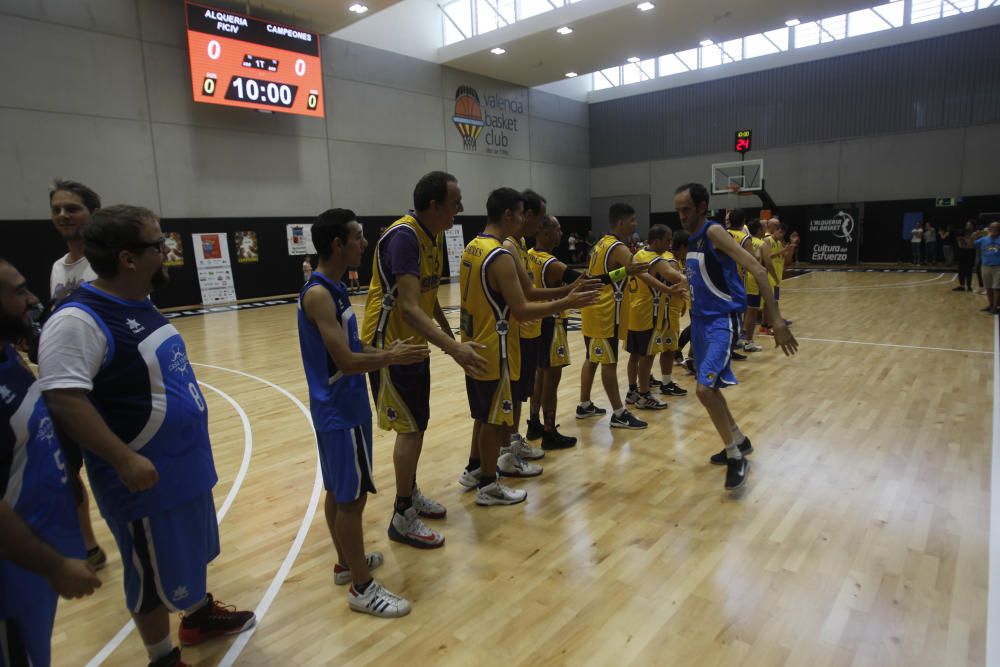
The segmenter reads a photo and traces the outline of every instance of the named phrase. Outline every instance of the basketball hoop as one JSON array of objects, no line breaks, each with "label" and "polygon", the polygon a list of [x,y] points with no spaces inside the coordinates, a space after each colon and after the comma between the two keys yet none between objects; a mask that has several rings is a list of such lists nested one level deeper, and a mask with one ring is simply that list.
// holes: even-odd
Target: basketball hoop
[{"label": "basketball hoop", "polygon": [[756,194],[753,192],[744,190],[739,184],[735,183],[729,183],[728,187],[731,193],[741,197],[753,196]]}]

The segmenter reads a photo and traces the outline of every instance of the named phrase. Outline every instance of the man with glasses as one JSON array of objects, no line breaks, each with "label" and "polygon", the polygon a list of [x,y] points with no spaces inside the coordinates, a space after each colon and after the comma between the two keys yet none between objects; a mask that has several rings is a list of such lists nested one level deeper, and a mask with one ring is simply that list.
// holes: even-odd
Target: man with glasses
[{"label": "man with glasses", "polygon": [[255,615],[219,604],[207,591],[207,566],[220,552],[212,490],[217,480],[209,438],[206,406],[179,333],[148,299],[149,292],[169,279],[163,260],[166,246],[156,215],[147,209],[131,206],[115,206],[98,210],[84,232],[85,254],[99,278],[83,285],[62,303],[45,327],[39,347],[40,385],[53,418],[67,435],[82,446],[96,501],[119,547],[123,565],[126,602],[147,649],[151,665],[181,666],[180,651],[171,642],[169,611],[184,612],[179,633],[182,644],[197,644],[216,636],[240,632],[254,625]]}]

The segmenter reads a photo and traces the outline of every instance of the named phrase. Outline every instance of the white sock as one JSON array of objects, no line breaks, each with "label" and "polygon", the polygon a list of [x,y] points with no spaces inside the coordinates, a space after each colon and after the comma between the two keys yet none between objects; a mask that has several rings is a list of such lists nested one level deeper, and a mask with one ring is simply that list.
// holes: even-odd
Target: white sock
[{"label": "white sock", "polygon": [[173,644],[169,634],[162,640],[155,644],[149,645],[145,645],[149,658],[150,662],[154,662],[167,655],[173,650]]},{"label": "white sock", "polygon": [[737,445],[738,444],[730,444],[726,446],[726,453],[728,458],[738,460],[744,458]]},{"label": "white sock", "polygon": [[741,444],[745,438],[744,434],[740,430],[738,426],[734,424],[731,433],[733,438],[732,442],[733,446]]},{"label": "white sock", "polygon": [[592,401],[589,400],[584,402],[579,403],[579,407],[583,409],[587,409],[592,405]]},{"label": "white sock", "polygon": [[665,384],[669,385],[669,384],[673,383],[673,381],[672,374],[664,376],[662,383]]},{"label": "white sock", "polygon": [[516,432],[510,434],[510,440],[511,444],[519,442],[521,438],[520,434]]},{"label": "white sock", "polygon": [[623,406],[622,408],[615,410],[614,411],[614,416],[619,417],[620,419],[625,412],[626,410]]}]

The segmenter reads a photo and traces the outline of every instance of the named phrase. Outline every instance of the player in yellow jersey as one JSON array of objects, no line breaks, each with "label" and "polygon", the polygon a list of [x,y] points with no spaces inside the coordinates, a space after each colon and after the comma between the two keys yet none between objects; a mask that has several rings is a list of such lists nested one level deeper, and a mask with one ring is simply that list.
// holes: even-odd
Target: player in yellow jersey
[{"label": "player in yellow jersey", "polygon": [[[747,272],[744,276],[747,298],[747,309],[744,320],[744,336],[743,349],[748,352],[757,352],[762,351],[763,347],[753,341],[761,308],[761,298],[759,288],[751,273]],[[760,220],[754,219],[747,225],[751,235],[751,243],[750,254],[761,263],[770,277],[773,272],[769,250],[770,244],[764,240],[764,226]]]},{"label": "player in yellow jersey", "polygon": [[[671,396],[686,396],[688,392],[677,384],[671,376],[676,354],[680,352],[681,320],[687,312],[690,305],[690,290],[685,281],[685,289],[681,294],[672,296],[668,304],[666,313],[664,347],[660,357],[660,394]],[[672,234],[671,249],[661,254],[670,267],[683,275],[685,271],[684,260],[686,256],[689,234],[682,229]]]},{"label": "player in yellow jersey", "polygon": [[[461,191],[456,178],[444,172],[431,172],[420,179],[414,190],[414,210],[389,226],[380,237],[374,251],[372,278],[366,301],[362,343],[384,350],[398,340],[425,345],[430,342],[451,356],[468,372],[483,372],[487,361],[476,352],[481,346],[473,341],[457,343],[438,302],[437,295],[443,256],[443,232],[453,225],[455,216],[462,211]],[[419,516],[438,518],[445,516],[445,507],[421,494],[416,481],[416,470],[429,417],[430,370],[429,362],[404,366],[390,366],[370,375],[380,428],[397,432],[394,453],[396,492],[393,516],[388,530],[390,538],[419,548],[435,548],[444,544],[444,536],[424,525]]]},{"label": "player in yellow jersey", "polygon": [[[767,222],[768,236],[764,239],[769,243],[770,257],[772,268],[768,275],[769,283],[774,293],[776,301],[780,302],[780,288],[783,280],[784,266],[794,253],[797,246],[793,244],[785,244],[786,226],[775,216]],[[770,315],[765,308],[763,318],[766,326],[761,326],[761,332],[771,335],[773,324],[770,320]],[[786,320],[785,325],[791,325],[791,321]]]},{"label": "player in yellow jersey", "polygon": [[[580,401],[576,413],[578,420],[605,414],[605,410],[595,406],[591,400],[591,393],[596,370],[600,365],[602,383],[614,411],[610,423],[611,428],[644,429],[648,424],[634,417],[623,405],[617,377],[618,343],[624,324],[621,320],[623,302],[625,298],[625,281],[605,285],[596,304],[582,310],[582,328],[588,358],[582,363]],[[610,232],[606,234],[593,246],[587,273],[594,277],[602,277],[633,270],[642,263],[636,262],[624,241],[630,238],[636,227],[635,210],[627,203],[614,203],[609,210]]]},{"label": "player in yellow jersey", "polygon": [[[555,417],[557,409],[557,392],[564,367],[570,364],[570,355],[567,337],[567,322],[564,311],[542,319],[542,332],[535,386],[531,397],[528,439],[542,438],[542,450],[561,449],[574,446],[578,439],[558,433]],[[559,244],[562,236],[560,223],[555,216],[547,215],[535,237],[535,247],[528,251],[531,271],[536,287],[546,288],[572,283],[579,279],[580,274],[555,257],[552,252]]]},{"label": "player in yellow jersey", "polygon": [[463,253],[460,274],[462,341],[477,342],[487,362],[484,369],[466,372],[466,387],[478,445],[459,481],[466,488],[477,488],[476,505],[508,505],[525,501],[526,491],[508,488],[500,483],[497,473],[504,474],[497,459],[514,456],[509,452],[500,456],[501,445],[508,441],[510,428],[513,424],[513,397],[511,383],[521,374],[517,326],[513,326],[512,318],[525,322],[541,318],[568,308],[583,306],[596,301],[598,293],[577,287],[568,295],[556,301],[532,302],[527,300],[517,275],[517,258],[499,241],[523,225],[523,195],[510,188],[499,188],[491,193],[487,202],[487,223],[482,233],[469,243]]},{"label": "player in yellow jersey", "polygon": [[[520,342],[522,372],[518,381],[513,384],[514,404],[514,427],[510,436],[510,443],[504,452],[511,451],[521,469],[530,469],[534,464],[528,464],[527,460],[543,458],[543,449],[531,447],[519,432],[523,403],[529,400],[534,391],[535,380],[542,329],[542,320],[518,322]],[[523,224],[503,240],[504,247],[516,258],[518,279],[527,299],[534,301],[548,300],[565,296],[572,289],[569,285],[550,288],[541,287],[532,272],[532,265],[524,237],[535,237],[547,213],[545,199],[533,190],[525,190],[522,194],[524,201]],[[599,287],[595,282],[591,289]],[[505,465],[509,459],[503,459]]]},{"label": "player in yellow jersey", "polygon": [[658,410],[668,408],[667,403],[661,401],[650,393],[650,378],[655,355],[662,352],[665,335],[664,325],[667,306],[672,294],[680,295],[686,288],[686,279],[663,259],[662,255],[669,247],[671,235],[669,228],[663,225],[654,225],[648,232],[648,248],[638,251],[634,257],[635,261],[649,264],[649,272],[630,278],[627,285],[629,308],[628,312],[626,348],[630,355],[627,367],[629,389],[626,395],[626,404],[634,404],[637,408]]}]

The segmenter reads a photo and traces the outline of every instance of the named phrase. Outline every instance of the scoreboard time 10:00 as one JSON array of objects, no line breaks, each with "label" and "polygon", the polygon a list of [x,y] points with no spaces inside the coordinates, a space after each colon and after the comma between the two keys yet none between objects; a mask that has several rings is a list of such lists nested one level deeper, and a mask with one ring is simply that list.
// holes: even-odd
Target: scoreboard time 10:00
[{"label": "scoreboard time 10:00", "polygon": [[188,2],[186,11],[193,94],[195,101],[207,103],[322,117],[324,113],[322,93],[322,75],[318,36],[290,27]]}]

